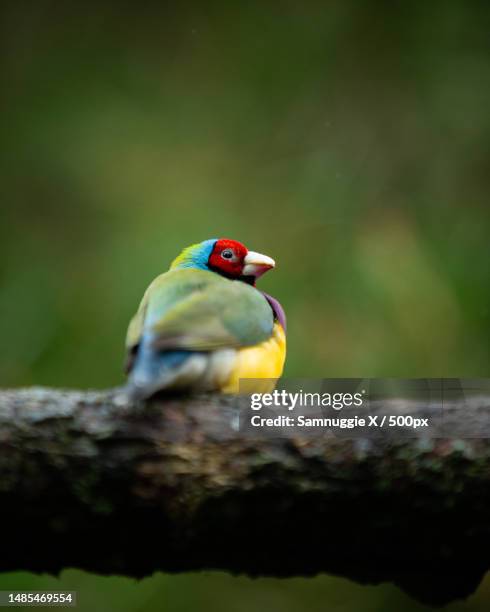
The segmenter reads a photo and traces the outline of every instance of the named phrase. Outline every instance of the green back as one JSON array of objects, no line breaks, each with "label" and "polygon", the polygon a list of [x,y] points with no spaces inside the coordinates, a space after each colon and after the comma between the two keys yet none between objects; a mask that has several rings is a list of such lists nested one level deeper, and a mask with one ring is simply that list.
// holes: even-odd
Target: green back
[{"label": "green back", "polygon": [[252,346],[268,339],[272,333],[273,323],[273,313],[266,299],[257,289],[242,282],[229,280],[213,272],[191,269],[175,269],[161,275],[155,279],[147,289],[139,308],[128,329],[127,342],[128,349],[139,343],[142,334],[149,334],[152,338],[153,346],[160,349],[183,348],[194,350],[210,350],[218,348]]}]

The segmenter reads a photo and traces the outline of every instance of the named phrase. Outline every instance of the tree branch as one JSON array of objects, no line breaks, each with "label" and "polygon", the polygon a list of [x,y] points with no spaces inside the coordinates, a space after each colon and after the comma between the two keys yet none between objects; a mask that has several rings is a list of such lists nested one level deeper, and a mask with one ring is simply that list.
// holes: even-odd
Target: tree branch
[{"label": "tree branch", "polygon": [[[233,428],[234,399],[218,396],[159,399],[141,407],[124,405],[118,391],[82,392],[34,388],[0,393],[0,571],[21,570],[56,573],[65,567],[77,567],[96,572],[142,577],[158,570],[173,572],[213,568],[259,576],[307,576],[322,572],[342,575],[366,584],[391,580],[422,601],[439,604],[473,593],[490,563],[490,448],[487,440],[407,439],[397,441],[327,438],[255,439],[242,435]],[[468,420],[489,418],[490,397],[480,397],[465,405]],[[446,410],[458,411],[457,401]]]}]

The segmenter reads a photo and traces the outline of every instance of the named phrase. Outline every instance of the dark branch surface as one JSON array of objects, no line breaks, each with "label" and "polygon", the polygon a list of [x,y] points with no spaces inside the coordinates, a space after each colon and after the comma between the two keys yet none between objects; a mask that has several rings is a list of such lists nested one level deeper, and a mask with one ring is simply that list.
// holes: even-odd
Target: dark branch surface
[{"label": "dark branch surface", "polygon": [[[486,439],[406,439],[397,441],[329,438],[253,439],[234,430],[234,400],[217,396],[155,400],[145,406],[125,406],[119,391],[81,392],[34,388],[0,392],[0,571],[24,570],[55,573],[69,566],[100,573],[141,577],[159,570],[171,572],[205,569],[218,569],[258,576],[310,576],[322,571],[344,576],[363,583],[393,582],[422,601],[441,604],[473,593],[490,564],[490,446]],[[490,397],[479,397],[465,404],[467,418],[475,425],[489,417]],[[462,408],[455,402],[448,412]]]}]

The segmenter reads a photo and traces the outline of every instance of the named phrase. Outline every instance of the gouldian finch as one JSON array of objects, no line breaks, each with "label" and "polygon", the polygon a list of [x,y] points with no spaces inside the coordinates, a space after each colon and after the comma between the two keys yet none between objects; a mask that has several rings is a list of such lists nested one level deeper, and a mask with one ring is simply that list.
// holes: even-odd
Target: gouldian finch
[{"label": "gouldian finch", "polygon": [[[146,290],[139,307],[128,328],[126,343],[128,354],[128,392],[132,398],[143,399],[163,390],[203,390],[230,393],[238,392],[239,379],[276,379],[282,375],[286,350],[286,325],[284,312],[278,301],[256,288],[256,279],[276,265],[270,257],[248,250],[242,243],[227,239],[211,239],[186,248],[172,263],[169,270],[156,278]],[[264,381],[261,391],[267,391],[274,387],[274,383]]]}]

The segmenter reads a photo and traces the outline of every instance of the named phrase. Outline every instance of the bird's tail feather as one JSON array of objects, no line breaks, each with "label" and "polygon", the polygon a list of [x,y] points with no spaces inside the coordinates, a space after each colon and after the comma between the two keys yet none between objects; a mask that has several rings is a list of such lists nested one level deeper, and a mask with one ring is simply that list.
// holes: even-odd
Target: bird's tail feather
[{"label": "bird's tail feather", "polygon": [[149,397],[158,391],[171,387],[179,373],[188,360],[192,357],[193,352],[185,350],[160,351],[152,349],[148,342],[143,340],[135,357],[133,365],[128,377],[127,392],[129,399],[134,400],[142,400]]}]

